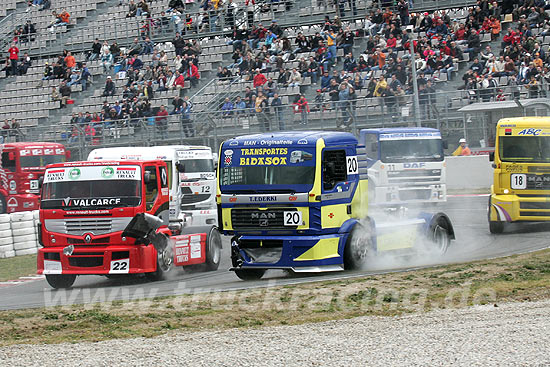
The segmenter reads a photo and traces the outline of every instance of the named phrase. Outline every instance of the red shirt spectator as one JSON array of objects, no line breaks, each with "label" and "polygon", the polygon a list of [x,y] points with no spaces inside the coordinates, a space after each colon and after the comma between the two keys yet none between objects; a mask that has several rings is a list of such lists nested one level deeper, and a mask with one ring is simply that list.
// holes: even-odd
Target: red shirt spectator
[{"label": "red shirt spectator", "polygon": [[68,24],[70,20],[70,14],[66,11],[65,10],[58,16],[61,21],[62,22]]},{"label": "red shirt spectator", "polygon": [[197,79],[200,79],[200,75],[198,71],[198,67],[196,65],[192,64],[191,64],[187,71],[187,75],[189,78],[193,77]]},{"label": "red shirt spectator", "polygon": [[13,46],[9,48],[8,53],[9,51],[9,56],[10,60],[18,60],[18,56],[19,50],[15,45],[11,45]]},{"label": "red shirt spectator", "polygon": [[267,78],[258,70],[257,69],[257,74],[254,76],[253,81],[253,87],[256,88],[263,85],[267,82]]},{"label": "red shirt spectator", "polygon": [[67,68],[71,69],[75,67],[76,65],[76,61],[74,57],[75,56],[72,56],[71,52],[68,52],[68,53],[64,60]]},{"label": "red shirt spectator", "polygon": [[176,77],[174,84],[176,86],[181,86],[179,87],[184,88],[184,82],[185,78],[181,73],[180,75]]},{"label": "red shirt spectator", "polygon": [[386,47],[390,48],[395,48],[397,44],[397,39],[391,34],[389,38],[387,40]]},{"label": "red shirt spectator", "polygon": [[168,112],[164,107],[165,106],[161,106],[161,107],[157,113],[156,118],[156,122],[158,123],[162,123],[166,121],[167,120]]}]

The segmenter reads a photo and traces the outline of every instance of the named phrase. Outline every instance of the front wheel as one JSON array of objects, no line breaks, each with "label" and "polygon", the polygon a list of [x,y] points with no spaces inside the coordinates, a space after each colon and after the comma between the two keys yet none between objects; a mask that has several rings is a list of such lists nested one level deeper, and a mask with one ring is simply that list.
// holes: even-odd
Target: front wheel
[{"label": "front wheel", "polygon": [[207,237],[206,252],[206,260],[205,262],[207,271],[214,271],[218,269],[220,263],[221,257],[222,241],[220,233],[216,227],[212,227]]},{"label": "front wheel", "polygon": [[264,275],[266,270],[264,269],[235,269],[235,274],[241,279],[247,281],[253,280],[257,280],[261,279],[263,275]]},{"label": "front wheel", "polygon": [[64,275],[56,274],[54,275],[46,275],[46,280],[51,287],[57,289],[61,289],[70,288],[74,283],[76,279],[76,275]]},{"label": "front wheel", "polygon": [[173,263],[173,257],[174,255],[171,246],[166,246],[164,250],[160,251],[157,250],[157,268],[155,272],[147,273],[144,275],[151,281],[159,281],[165,278],[167,273],[171,270]]},{"label": "front wheel", "polygon": [[370,219],[365,225],[360,223],[356,224],[347,240],[344,250],[344,268],[347,270],[356,270],[364,267],[374,247],[373,236],[373,231]]},{"label": "front wheel", "polygon": [[491,234],[499,234],[503,233],[504,229],[504,223],[502,222],[493,221],[489,221],[489,229]]}]

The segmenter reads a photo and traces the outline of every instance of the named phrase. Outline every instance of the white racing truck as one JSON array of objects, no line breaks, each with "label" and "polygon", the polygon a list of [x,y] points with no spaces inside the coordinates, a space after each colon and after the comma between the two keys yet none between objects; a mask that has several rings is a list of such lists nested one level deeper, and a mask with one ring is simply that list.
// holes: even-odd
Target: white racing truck
[{"label": "white racing truck", "polygon": [[173,146],[99,148],[89,153],[88,160],[149,160],[156,159],[163,160],[168,168],[168,177],[170,184],[170,195],[169,208],[170,220],[182,222],[184,228],[207,226],[217,226],[217,214],[215,198],[216,180],[211,148],[204,146],[171,145]]},{"label": "white racing truck", "polygon": [[423,203],[437,203],[446,201],[446,170],[445,159],[443,150],[446,144],[442,139],[440,131],[432,128],[381,128],[360,130],[359,143],[365,146],[368,166],[369,192],[369,201],[371,205],[394,206]]}]

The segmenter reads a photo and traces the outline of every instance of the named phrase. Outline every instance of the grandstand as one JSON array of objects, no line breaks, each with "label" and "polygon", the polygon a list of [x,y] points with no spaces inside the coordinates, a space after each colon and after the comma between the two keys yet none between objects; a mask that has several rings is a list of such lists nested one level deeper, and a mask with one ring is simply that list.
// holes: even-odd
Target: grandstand
[{"label": "grandstand", "polygon": [[[15,128],[3,134],[8,139],[60,141],[82,156],[94,145],[151,144],[174,142],[204,143],[214,147],[227,136],[269,129],[356,129],[364,127],[419,124],[438,127],[452,140],[467,134],[471,141],[488,140],[486,127],[498,117],[498,108],[484,115],[482,123],[460,111],[473,104],[518,99],[531,107],[514,113],[548,114],[549,48],[549,18],[543,2],[537,3],[536,11],[509,2],[431,0],[417,1],[338,1],[335,6],[333,0],[251,1],[238,0],[211,2],[165,0],[136,2],[134,13],[129,0],[51,0],[51,8],[43,10],[43,4],[12,0],[0,12],[0,43],[6,53],[0,81],[0,120],[15,121]],[[165,119],[156,119],[156,112],[162,104],[175,113]],[[13,69],[8,50],[14,42],[17,48],[18,67]],[[70,85],[70,95],[61,96],[60,84],[63,79]],[[70,14],[68,22],[59,22],[51,12]],[[108,76],[114,81],[114,93],[105,88]],[[322,41],[321,48],[308,42],[300,45],[303,36],[308,41]],[[74,57],[76,65],[66,56],[69,51]],[[181,71],[182,79],[177,83],[177,70]],[[173,40],[178,30],[182,40]],[[168,140],[161,138],[168,129]],[[23,59],[26,52],[31,61]]]}]

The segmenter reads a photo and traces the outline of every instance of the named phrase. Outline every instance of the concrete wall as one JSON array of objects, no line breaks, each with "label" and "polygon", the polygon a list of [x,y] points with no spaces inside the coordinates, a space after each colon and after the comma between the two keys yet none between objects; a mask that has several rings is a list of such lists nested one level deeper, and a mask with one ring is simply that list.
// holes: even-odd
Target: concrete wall
[{"label": "concrete wall", "polygon": [[480,155],[476,156],[446,157],[447,177],[447,190],[465,190],[466,193],[470,190],[489,189],[493,180],[493,168],[488,155]]}]

